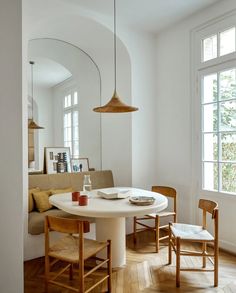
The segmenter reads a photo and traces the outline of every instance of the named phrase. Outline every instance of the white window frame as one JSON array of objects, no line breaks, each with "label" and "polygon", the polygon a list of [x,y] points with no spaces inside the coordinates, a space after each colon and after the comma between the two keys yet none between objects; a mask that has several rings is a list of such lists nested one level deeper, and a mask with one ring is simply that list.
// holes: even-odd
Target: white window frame
[{"label": "white window frame", "polygon": [[[74,111],[78,111],[78,115],[79,117],[79,102],[78,89],[75,87],[68,87],[64,92],[62,99],[62,103],[63,115],[62,119],[63,123],[63,143],[65,147],[65,140],[64,131],[65,127],[64,122],[64,118],[65,114],[70,113],[71,113],[71,153],[71,157],[74,158],[78,158],[79,156],[79,121],[78,122],[78,153],[76,156],[75,154],[74,145],[73,143],[74,139],[73,128],[75,127],[73,124],[73,113]],[[67,107],[65,107],[65,97],[69,95],[71,95],[71,106]],[[78,101],[76,105],[74,105],[72,103],[75,91],[76,93],[77,91]],[[78,116],[78,120],[79,120],[79,118]]]},{"label": "white window frame", "polygon": [[[204,76],[216,73],[219,79],[219,72],[236,68],[236,59],[235,61],[225,62],[218,65],[212,66],[205,69],[200,70],[198,73],[198,77],[199,83],[198,87],[201,89],[199,97],[200,101],[201,122],[200,133],[201,156],[201,190],[204,190],[209,191],[209,190],[203,188],[203,177],[204,177],[202,165],[204,161],[203,146],[203,136],[205,132],[203,130],[203,122],[202,105],[203,88],[202,84],[203,78]],[[222,191],[220,190],[222,185],[220,173],[219,171],[218,178],[218,190],[216,190],[211,192],[217,192],[221,193],[230,194],[230,192]],[[218,143],[218,149],[220,146],[219,141],[219,137],[221,133],[222,133],[219,129],[219,124],[217,130],[218,131],[211,132],[209,133],[213,133],[217,135]],[[218,169],[220,172],[221,168],[219,166],[223,161],[219,160],[220,154],[219,150],[218,153],[218,157],[217,161],[214,162],[218,164]],[[223,132],[228,133],[236,133],[236,131],[223,131]],[[219,111],[218,106],[219,102],[217,99],[216,105],[217,103],[217,108]],[[230,100],[223,100],[223,102],[228,101]],[[236,193],[232,193],[232,194],[236,196]],[[231,100],[235,100],[235,98],[233,99],[229,99]],[[208,162],[212,162],[214,161],[210,161]]]},{"label": "white window frame", "polygon": [[[209,22],[194,29],[191,33],[191,60],[190,64],[191,68],[191,82],[192,104],[191,106],[192,110],[192,183],[193,193],[198,194],[198,196],[204,196],[214,198],[217,196],[232,196],[236,198],[235,194],[228,193],[221,191],[212,191],[203,189],[202,158],[202,118],[201,111],[202,105],[201,80],[201,76],[234,67],[236,59],[236,51],[219,57],[219,40],[218,39],[217,55],[218,57],[204,62],[202,60],[202,40],[212,35],[217,34],[219,37],[219,33],[232,27],[236,27],[236,10],[226,15],[217,18]],[[193,203],[194,207],[197,203],[197,198],[192,194],[194,200]],[[193,216],[196,211],[193,206]]]}]

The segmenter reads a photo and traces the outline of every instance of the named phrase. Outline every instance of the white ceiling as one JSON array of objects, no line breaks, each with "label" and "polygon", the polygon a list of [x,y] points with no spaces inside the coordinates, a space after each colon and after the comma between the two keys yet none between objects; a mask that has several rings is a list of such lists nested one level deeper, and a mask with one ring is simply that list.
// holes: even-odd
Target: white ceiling
[{"label": "white ceiling", "polygon": [[[155,33],[187,17],[196,12],[222,0],[116,0],[117,21],[117,25],[120,21],[121,24],[129,26],[138,30],[147,31]],[[113,0],[62,0],[62,1],[80,6],[85,9],[107,16],[113,16]]]},{"label": "white ceiling", "polygon": [[[154,33],[157,33],[165,28],[175,24],[177,22],[215,3],[223,0],[116,0],[117,18],[117,26],[121,25],[129,27],[136,30]],[[30,20],[28,26],[33,27],[34,21],[40,25],[40,19],[44,17],[47,13],[52,13],[55,11],[56,16],[60,12],[65,15],[76,12],[80,15],[84,13],[91,17],[103,19],[111,23],[113,18],[113,0],[44,0],[40,1],[36,0],[27,0],[27,14]],[[61,65],[51,60],[40,58],[34,58],[33,61],[35,61],[34,70],[34,81],[35,85],[47,87],[51,87],[72,76],[69,71]],[[86,31],[86,26],[82,30]]]},{"label": "white ceiling", "polygon": [[[33,80],[34,86],[46,87],[49,88],[54,86],[58,84],[71,77],[72,76],[70,72],[64,67],[60,64],[55,62],[52,60],[44,58],[34,57],[36,58],[31,58],[35,63],[33,66]],[[31,66],[29,69],[29,82],[31,85]]]}]

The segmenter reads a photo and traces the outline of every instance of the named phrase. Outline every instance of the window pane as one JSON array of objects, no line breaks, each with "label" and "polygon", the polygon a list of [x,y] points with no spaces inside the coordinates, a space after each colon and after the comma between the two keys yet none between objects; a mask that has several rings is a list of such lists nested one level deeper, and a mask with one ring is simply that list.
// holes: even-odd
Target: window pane
[{"label": "window pane", "polygon": [[222,191],[231,192],[236,192],[236,164],[224,163],[222,165],[221,163],[222,171]]},{"label": "window pane", "polygon": [[73,156],[75,157],[79,157],[79,145],[78,140],[74,141],[73,142],[73,147],[74,151]]},{"label": "window pane", "polygon": [[78,125],[78,111],[74,111],[73,114],[73,125]]},{"label": "window pane", "polygon": [[232,131],[236,130],[236,100],[231,100],[233,101],[221,102],[220,105],[220,113],[221,117],[220,122],[220,130],[223,131]]},{"label": "window pane", "polygon": [[71,127],[68,127],[67,130],[67,139],[65,140],[70,141],[72,140]]},{"label": "window pane", "polygon": [[207,162],[203,163],[203,188],[207,190],[218,190],[218,176],[217,163],[210,163]]},{"label": "window pane", "polygon": [[65,114],[64,115],[64,127],[72,126],[71,125],[71,113],[70,112]]},{"label": "window pane", "polygon": [[64,141],[64,146],[67,147],[71,148],[70,149],[70,153],[72,154],[72,142],[67,142],[69,141],[65,142]]},{"label": "window pane", "polygon": [[226,133],[228,134],[221,134],[221,146],[222,160],[225,161],[236,161],[236,133],[231,133],[233,134]]},{"label": "window pane", "polygon": [[68,106],[66,107],[70,107],[71,105],[71,95],[70,93],[67,97],[67,102]]},{"label": "window pane", "polygon": [[232,69],[220,73],[220,78],[219,76],[220,82],[220,86],[219,84],[220,89],[219,98],[220,100],[224,100],[229,99],[236,98],[236,69]]},{"label": "window pane", "polygon": [[205,132],[209,132],[216,131],[217,129],[217,104],[215,103],[211,104],[205,105],[203,107],[203,131]]},{"label": "window pane", "polygon": [[78,126],[74,126],[76,127],[73,127],[73,138],[74,140],[78,140],[79,136],[78,138],[79,134],[79,130]]},{"label": "window pane", "polygon": [[66,124],[67,122],[66,126],[69,127],[71,126],[71,112],[70,112],[66,114],[67,116],[67,121]]},{"label": "window pane", "polygon": [[74,91],[74,96],[73,103],[74,105],[78,104],[78,95],[77,90],[75,93]]},{"label": "window pane", "polygon": [[222,56],[230,53],[235,51],[235,27],[234,27],[220,33],[220,56]]},{"label": "window pane", "polygon": [[204,134],[203,139],[203,152],[204,150],[203,156],[203,160],[206,161],[214,161],[218,159],[218,155],[217,140],[217,135],[213,134]]},{"label": "window pane", "polygon": [[207,61],[217,57],[217,35],[214,35],[210,37],[203,40],[203,61]]},{"label": "window pane", "polygon": [[217,74],[211,74],[213,75],[204,76],[203,85],[203,103],[206,103],[213,102],[217,101]]}]

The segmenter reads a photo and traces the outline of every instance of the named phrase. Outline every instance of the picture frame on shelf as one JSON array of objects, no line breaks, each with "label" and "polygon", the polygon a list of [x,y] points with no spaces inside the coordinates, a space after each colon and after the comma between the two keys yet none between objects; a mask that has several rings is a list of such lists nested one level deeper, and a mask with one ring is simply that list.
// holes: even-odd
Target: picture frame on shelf
[{"label": "picture frame on shelf", "polygon": [[86,172],[90,170],[89,167],[89,159],[87,158],[72,158],[71,161],[72,172]]},{"label": "picture frame on shelf", "polygon": [[44,150],[45,169],[45,173],[49,174],[64,173],[71,172],[71,163],[70,148],[68,147],[45,147]]}]

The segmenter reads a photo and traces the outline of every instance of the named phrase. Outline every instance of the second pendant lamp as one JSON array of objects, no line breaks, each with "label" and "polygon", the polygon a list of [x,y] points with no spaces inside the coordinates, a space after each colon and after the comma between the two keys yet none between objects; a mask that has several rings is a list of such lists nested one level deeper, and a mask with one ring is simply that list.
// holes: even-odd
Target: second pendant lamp
[{"label": "second pendant lamp", "polygon": [[103,106],[97,107],[93,109],[93,111],[103,113],[121,113],[137,111],[139,109],[138,108],[127,105],[121,101],[121,100],[118,95],[116,90],[117,82],[117,48],[116,43],[117,39],[116,32],[116,0],[114,0],[114,86],[115,86],[113,95],[109,102]]},{"label": "second pendant lamp", "polygon": [[34,120],[33,113],[33,106],[34,102],[33,93],[34,95],[33,86],[33,68],[34,62],[32,61],[29,62],[31,66],[31,92],[32,90],[31,94],[31,98],[32,112],[32,119],[30,119],[30,121],[28,125],[28,129],[43,129],[45,128],[38,125],[37,124]]}]

